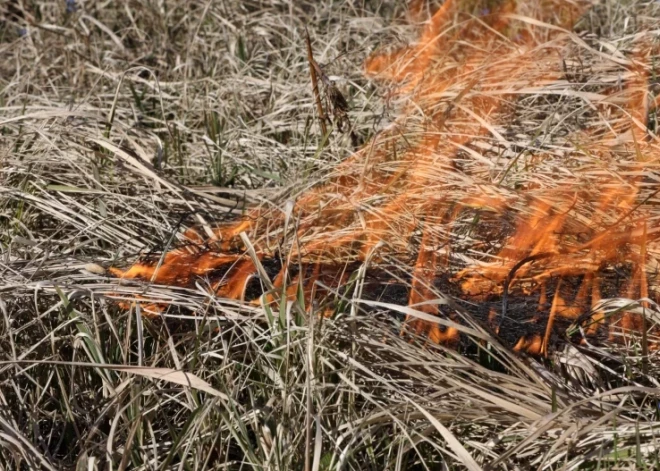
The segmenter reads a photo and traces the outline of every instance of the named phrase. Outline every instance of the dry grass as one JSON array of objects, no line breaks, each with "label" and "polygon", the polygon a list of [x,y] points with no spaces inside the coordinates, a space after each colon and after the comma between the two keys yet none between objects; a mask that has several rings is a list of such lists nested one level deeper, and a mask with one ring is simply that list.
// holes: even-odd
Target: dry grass
[{"label": "dry grass", "polygon": [[[332,177],[332,169],[352,152],[351,137],[335,132],[325,143],[316,120],[304,34],[307,25],[316,57],[346,97],[358,139],[364,142],[398,117],[385,89],[364,78],[362,64],[372,50],[414,41],[416,28],[406,25],[403,2],[331,0],[325,1],[207,1],[29,2],[1,3],[0,48],[0,166],[0,468],[7,469],[658,469],[660,420],[657,352],[642,356],[640,344],[594,348],[588,355],[574,346],[547,362],[513,355],[476,322],[471,311],[438,292],[436,297],[460,315],[462,331],[475,343],[472,356],[398,337],[401,314],[425,315],[404,306],[368,301],[360,297],[361,272],[352,279],[354,289],[335,293],[340,304],[331,320],[306,315],[305,296],[271,307],[254,307],[209,295],[208,281],[200,278],[192,288],[121,282],[93,272],[92,264],[123,265],[144,254],[159,254],[181,243],[183,228],[211,226],[242,214],[247,206],[278,207],[289,196]],[[602,117],[572,93],[524,95],[516,105],[517,118],[501,139],[475,139],[464,161],[477,154],[506,190],[532,182],[553,187],[553,169],[564,165],[568,139],[580,120],[604,125]],[[609,0],[589,10],[577,28],[601,35],[586,50],[578,44],[566,64],[575,79],[558,91],[592,92],[616,79],[619,67],[608,58],[643,34],[658,43],[659,2]],[[126,312],[114,300],[140,297],[170,306],[160,319],[143,318],[140,303]],[[530,146],[544,150],[544,167],[529,167],[511,145]],[[600,169],[584,168],[586,150],[570,169],[590,184]],[[639,194],[647,205],[656,202],[650,183]],[[644,176],[655,185],[652,161]],[[521,165],[510,165],[505,152],[512,152]],[[607,309],[615,310],[628,300],[613,300]],[[610,169],[612,174],[625,171],[625,162]],[[513,206],[524,213],[523,199]]]}]

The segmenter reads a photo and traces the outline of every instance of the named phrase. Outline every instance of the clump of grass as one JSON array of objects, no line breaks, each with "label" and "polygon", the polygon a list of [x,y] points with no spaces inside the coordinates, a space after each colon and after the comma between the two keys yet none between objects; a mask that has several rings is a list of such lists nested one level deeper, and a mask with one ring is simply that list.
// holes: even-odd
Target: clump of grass
[{"label": "clump of grass", "polygon": [[[340,88],[347,99],[355,132],[364,139],[384,125],[388,108],[362,74],[361,63],[371,48],[407,38],[413,29],[396,23],[404,15],[400,4],[376,1],[280,2],[165,2],[155,3],[11,3],[0,33],[0,49],[12,59],[0,62],[0,247],[0,464],[5,469],[440,469],[653,469],[658,467],[658,352],[646,354],[640,340],[587,355],[576,346],[547,364],[512,354],[476,322],[466,308],[451,304],[466,321],[462,328],[478,357],[399,336],[401,326],[394,313],[423,317],[425,313],[391,303],[368,301],[360,294],[364,278],[359,270],[344,291],[332,293],[341,302],[331,318],[309,315],[303,291],[291,301],[252,306],[208,295],[213,291],[202,277],[189,287],[120,283],[96,271],[93,264],[116,264],[186,244],[183,229],[192,225],[205,229],[240,215],[253,204],[276,205],[294,188],[315,183],[352,150],[350,140],[336,133],[326,141],[317,127],[303,32],[308,24],[314,53],[328,74],[341,74]],[[524,154],[514,162],[501,160],[498,147],[489,141],[483,151],[504,184],[524,183],[561,161],[562,130],[592,119],[584,104],[563,96],[555,101],[541,95],[523,97],[506,142],[539,140],[553,152],[542,168]],[[659,16],[653,3],[612,1],[583,21],[599,25],[614,24],[621,28],[602,39],[590,38],[593,54],[637,32],[634,22]],[[611,70],[591,70],[577,59],[566,62],[567,75],[586,88],[611,79]],[[162,316],[152,319],[142,314],[149,302],[168,306]],[[636,305],[653,321],[656,311],[649,303]],[[123,311],[115,301],[142,299]],[[273,290],[264,268],[263,291]],[[614,313],[627,300],[606,307]]]}]

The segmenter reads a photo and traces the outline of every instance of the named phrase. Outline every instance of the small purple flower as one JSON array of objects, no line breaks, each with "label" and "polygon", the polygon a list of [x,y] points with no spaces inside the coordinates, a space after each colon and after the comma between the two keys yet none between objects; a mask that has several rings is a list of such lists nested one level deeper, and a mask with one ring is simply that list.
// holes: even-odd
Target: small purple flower
[{"label": "small purple flower", "polygon": [[22,27],[17,29],[17,34],[18,32],[19,37],[23,37],[27,36],[27,29]]},{"label": "small purple flower", "polygon": [[76,12],[77,10],[77,5],[75,0],[66,0],[66,13],[71,14]]},{"label": "small purple flower", "polygon": [[490,14],[491,13],[489,8],[485,8],[481,10],[480,9],[479,15],[481,16],[485,16]]}]

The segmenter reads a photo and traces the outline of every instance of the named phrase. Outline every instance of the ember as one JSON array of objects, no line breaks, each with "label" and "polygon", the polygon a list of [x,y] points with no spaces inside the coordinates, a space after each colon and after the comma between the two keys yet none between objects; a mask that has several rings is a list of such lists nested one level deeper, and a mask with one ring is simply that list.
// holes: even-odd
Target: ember
[{"label": "ember", "polygon": [[[368,261],[363,297],[399,300],[404,286],[408,304],[427,314],[454,316],[432,303],[440,290],[465,300],[478,301],[483,312],[475,314],[515,350],[544,355],[572,323],[582,326],[584,334],[616,341],[649,329],[643,314],[628,312],[604,313],[601,300],[616,297],[642,299],[645,307],[656,297],[654,269],[659,227],[651,211],[658,183],[652,172],[660,156],[659,139],[647,130],[647,117],[657,105],[649,91],[653,57],[659,46],[641,40],[626,54],[594,46],[598,41],[570,32],[592,2],[548,0],[541,9],[514,1],[490,1],[488,9],[475,9],[475,2],[447,0],[423,27],[416,45],[367,59],[366,74],[393,88],[392,99],[400,104],[399,119],[336,168],[324,184],[298,196],[291,217],[275,209],[257,209],[237,223],[216,229],[211,239],[193,228],[184,233],[189,245],[167,253],[161,263],[137,263],[126,271],[111,269],[116,276],[184,286],[203,276],[212,280],[218,296],[257,302],[275,302],[283,285],[291,298],[302,285],[307,305],[347,283],[351,274]],[[459,341],[459,330],[410,319],[411,332],[426,333],[432,341],[453,345]],[[262,297],[255,258],[260,261],[276,289]],[[542,100],[547,104],[545,116],[525,117],[528,100]],[[590,71],[578,70],[580,54],[594,57]],[[411,1],[411,17],[423,14],[422,2]],[[252,259],[246,252],[247,239],[256,248]]]}]

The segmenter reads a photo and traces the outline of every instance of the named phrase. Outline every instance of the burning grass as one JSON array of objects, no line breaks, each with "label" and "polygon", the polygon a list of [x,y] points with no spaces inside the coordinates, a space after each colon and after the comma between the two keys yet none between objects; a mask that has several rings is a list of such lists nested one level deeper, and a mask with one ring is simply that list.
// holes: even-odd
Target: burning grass
[{"label": "burning grass", "polygon": [[[604,469],[653,469],[658,460],[657,257],[657,67],[660,8],[656,2],[473,1],[410,2],[410,6],[335,1],[318,3],[182,3],[106,5],[12,6],[2,29],[2,48],[15,59],[3,64],[2,169],[3,259],[0,422],[3,467],[56,468],[69,465],[128,468],[427,469]],[[310,65],[319,87],[309,85]]]}]

